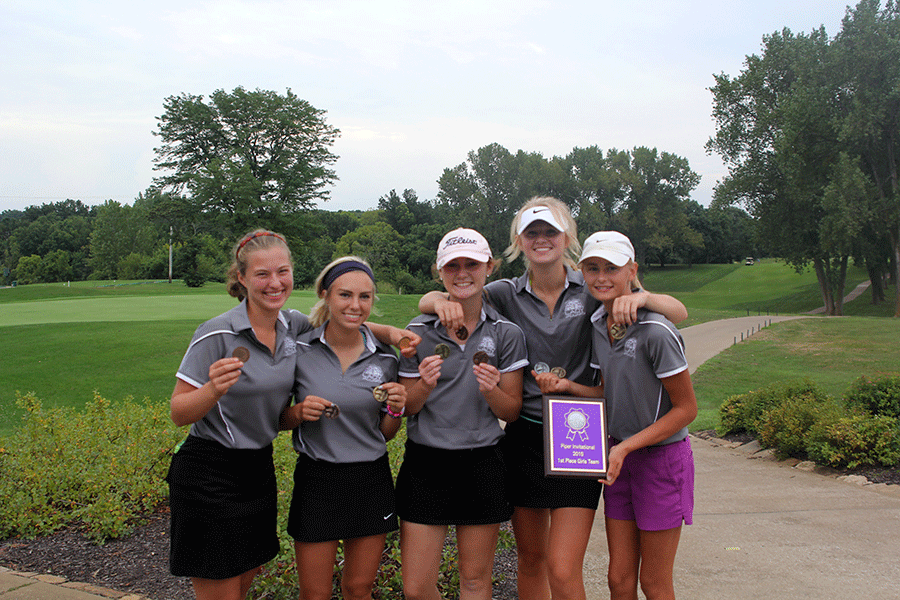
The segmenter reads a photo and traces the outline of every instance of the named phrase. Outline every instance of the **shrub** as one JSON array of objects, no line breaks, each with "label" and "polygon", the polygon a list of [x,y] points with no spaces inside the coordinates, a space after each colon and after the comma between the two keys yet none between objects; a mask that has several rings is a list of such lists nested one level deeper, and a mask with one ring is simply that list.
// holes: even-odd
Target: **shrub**
[{"label": "shrub", "polygon": [[838,468],[853,468],[861,466],[876,465],[891,466],[900,463],[900,419],[884,415],[854,414],[822,419],[811,428],[807,448],[808,456],[816,462]]},{"label": "shrub", "polygon": [[87,536],[99,542],[126,534],[139,519],[157,506],[167,495],[164,479],[172,449],[184,433],[170,422],[167,402],[136,402],[130,397],[113,405],[97,393],[81,412],[70,408],[45,409],[33,394],[17,395],[17,405],[25,411],[22,425],[10,436],[0,440],[0,537],[45,535],[68,525],[81,527]]},{"label": "shrub", "polygon": [[734,433],[750,432],[755,434],[759,432],[760,420],[766,411],[793,397],[808,395],[820,395],[821,393],[812,381],[806,380],[801,382],[775,383],[755,391],[729,397],[720,407],[720,425],[716,432],[720,435],[726,435]]},{"label": "shrub", "polygon": [[848,407],[852,409],[860,408],[873,415],[882,415],[896,418],[900,418],[900,376],[888,376],[873,380],[866,376],[861,376],[853,382],[845,394],[845,401]]},{"label": "shrub", "polygon": [[778,404],[766,410],[760,418],[758,424],[759,440],[763,446],[774,448],[780,457],[801,455],[806,451],[807,435],[814,424],[826,415],[837,413],[840,409],[829,396],[818,390],[812,390],[788,397]]}]

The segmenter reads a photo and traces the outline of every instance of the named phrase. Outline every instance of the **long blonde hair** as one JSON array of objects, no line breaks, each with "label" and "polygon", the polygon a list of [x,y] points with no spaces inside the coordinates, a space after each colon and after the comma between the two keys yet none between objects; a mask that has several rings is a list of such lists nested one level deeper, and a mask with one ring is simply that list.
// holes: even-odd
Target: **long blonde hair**
[{"label": "long blonde hair", "polygon": [[[545,207],[549,209],[556,221],[564,226],[564,233],[567,239],[564,263],[572,269],[577,270],[577,264],[581,251],[581,245],[578,240],[577,226],[567,205],[554,197],[546,196],[535,196],[527,201],[519,210],[513,219],[510,229],[510,244],[504,252],[504,256],[512,263],[522,252],[518,231],[522,216],[525,211],[534,207]],[[530,268],[527,258],[523,258],[527,269]]]},{"label": "long blonde hair", "polygon": [[226,289],[229,294],[242,302],[247,296],[247,288],[239,281],[239,275],[245,275],[250,255],[257,250],[263,250],[275,247],[283,247],[287,254],[288,259],[293,269],[293,262],[290,250],[283,235],[261,228],[252,231],[241,237],[235,244],[232,251],[232,262],[226,274]]},{"label": "long blonde hair", "polygon": [[[325,277],[332,268],[342,263],[352,261],[361,263],[371,270],[371,267],[367,261],[357,256],[344,256],[334,260],[322,269],[315,282],[315,287],[316,293],[319,299],[311,310],[309,318],[310,324],[314,327],[318,327],[330,319],[330,312],[325,297],[326,297],[327,289],[324,284]],[[375,288],[375,284],[373,279],[373,291]]]}]

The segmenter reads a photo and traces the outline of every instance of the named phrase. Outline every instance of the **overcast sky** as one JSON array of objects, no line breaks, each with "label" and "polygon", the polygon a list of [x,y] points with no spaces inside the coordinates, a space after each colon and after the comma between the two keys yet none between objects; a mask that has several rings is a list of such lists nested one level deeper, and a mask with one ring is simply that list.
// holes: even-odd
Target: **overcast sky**
[{"label": "overcast sky", "polygon": [[342,133],[332,150],[341,157],[334,166],[339,179],[321,209],[370,209],[391,189],[413,188],[422,200],[435,198],[442,169],[464,162],[469,151],[496,142],[513,152],[520,149],[550,157],[591,145],[622,150],[644,145],[683,156],[703,178],[693,198],[705,206],[725,169],[717,156],[706,156],[703,146],[714,132],[709,89],[713,73],[739,74],[746,55],[759,52],[762,36],[787,27],[797,34],[824,25],[830,37],[837,33],[848,2],[830,0],[606,1],[480,0],[256,1],[244,0],[70,1],[0,0],[0,211],[76,198],[93,205],[110,199],[129,204],[152,183],[156,124],[165,98],[182,93],[202,95],[237,88],[291,91],[327,113],[327,121]]}]

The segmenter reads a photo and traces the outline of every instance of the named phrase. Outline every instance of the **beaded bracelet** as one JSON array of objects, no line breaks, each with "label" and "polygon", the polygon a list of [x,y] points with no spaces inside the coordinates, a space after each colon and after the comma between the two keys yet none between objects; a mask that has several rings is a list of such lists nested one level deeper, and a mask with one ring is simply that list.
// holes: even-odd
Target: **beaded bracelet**
[{"label": "beaded bracelet", "polygon": [[386,405],[386,409],[389,416],[396,419],[400,418],[404,415],[405,411],[405,405],[399,412],[395,412],[390,405]]}]

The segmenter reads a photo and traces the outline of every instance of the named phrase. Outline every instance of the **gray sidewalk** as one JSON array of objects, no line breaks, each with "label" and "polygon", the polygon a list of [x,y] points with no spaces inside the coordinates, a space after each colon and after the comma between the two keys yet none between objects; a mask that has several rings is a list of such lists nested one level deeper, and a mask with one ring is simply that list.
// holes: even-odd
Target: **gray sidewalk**
[{"label": "gray sidewalk", "polygon": [[0,567],[0,599],[5,600],[107,600],[111,599],[124,600],[144,600],[141,596],[131,595],[100,587],[78,582],[69,582],[59,577],[33,573],[17,573]]}]

